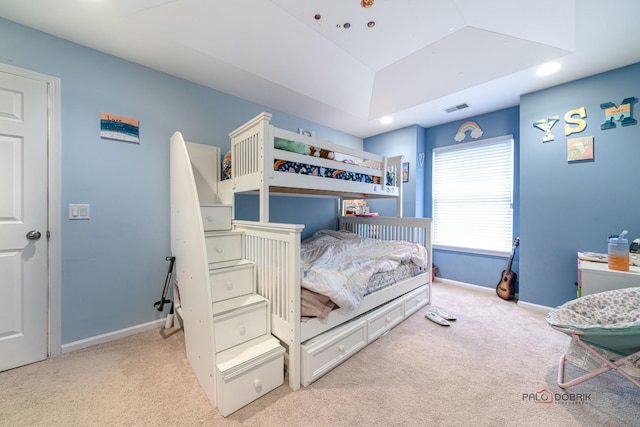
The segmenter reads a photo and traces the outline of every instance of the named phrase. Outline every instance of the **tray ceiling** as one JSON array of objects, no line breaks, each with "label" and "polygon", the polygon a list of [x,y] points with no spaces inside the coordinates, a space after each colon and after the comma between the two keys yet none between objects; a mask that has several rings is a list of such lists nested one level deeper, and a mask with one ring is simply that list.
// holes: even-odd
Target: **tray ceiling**
[{"label": "tray ceiling", "polygon": [[[427,127],[519,104],[519,95],[640,61],[640,38],[629,37],[625,30],[638,27],[634,17],[640,16],[640,2],[629,0],[603,2],[599,0],[486,0],[248,0],[1,0],[0,16],[88,47],[263,105],[268,109],[285,112],[362,137],[413,124]],[[554,60],[563,64],[560,73],[542,80],[534,75],[536,66]],[[395,119],[390,128],[380,124],[378,119],[387,114]],[[445,109],[466,102],[470,107],[450,114]]]}]

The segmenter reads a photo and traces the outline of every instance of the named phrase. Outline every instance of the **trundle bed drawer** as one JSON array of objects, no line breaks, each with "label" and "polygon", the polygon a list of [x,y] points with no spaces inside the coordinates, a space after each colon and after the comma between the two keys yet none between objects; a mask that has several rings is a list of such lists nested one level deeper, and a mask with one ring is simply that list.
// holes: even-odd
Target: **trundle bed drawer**
[{"label": "trundle bed drawer", "polygon": [[229,230],[231,229],[231,212],[232,210],[231,205],[200,205],[204,231]]},{"label": "trundle bed drawer", "polygon": [[216,353],[248,341],[254,338],[270,333],[270,327],[268,301],[257,295],[251,295],[244,297],[239,297],[219,302],[213,304],[213,319],[214,325],[215,347]]},{"label": "trundle bed drawer", "polygon": [[404,320],[403,307],[403,299],[396,300],[398,301],[390,303],[366,316],[367,320],[368,342],[372,341],[379,337]]},{"label": "trundle bed drawer", "polygon": [[254,277],[255,276],[253,263],[246,261],[239,261],[228,267],[210,269],[210,280],[213,302],[217,302],[236,297],[253,293],[255,292]]},{"label": "trundle bed drawer", "polygon": [[217,354],[217,404],[219,412],[225,417],[281,385],[284,380],[284,349],[277,340],[269,335],[265,335],[246,343]]},{"label": "trundle bed drawer", "polygon": [[361,319],[335,329],[310,340],[301,346],[301,379],[304,386],[308,385],[367,345],[367,323],[365,319]]},{"label": "trundle bed drawer", "polygon": [[205,235],[205,241],[208,259],[209,263],[228,261],[239,259],[242,257],[241,234],[239,233],[230,233],[208,232]]},{"label": "trundle bed drawer", "polygon": [[417,311],[429,302],[429,285],[425,285],[407,294],[403,297],[404,303],[404,314],[405,318],[408,317]]}]

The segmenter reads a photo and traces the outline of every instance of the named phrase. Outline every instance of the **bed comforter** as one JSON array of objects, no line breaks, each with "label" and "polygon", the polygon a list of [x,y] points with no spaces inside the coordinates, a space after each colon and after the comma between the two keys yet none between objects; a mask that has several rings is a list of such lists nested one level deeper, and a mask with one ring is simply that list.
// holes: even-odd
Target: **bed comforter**
[{"label": "bed comforter", "polygon": [[428,254],[425,248],[419,244],[403,241],[393,241],[364,238],[352,233],[344,231],[322,230],[303,242],[301,256],[303,266],[302,279],[302,287],[330,298],[340,308],[356,309],[365,294],[368,280],[373,274],[393,270],[402,263],[411,262],[426,269],[428,268]]}]

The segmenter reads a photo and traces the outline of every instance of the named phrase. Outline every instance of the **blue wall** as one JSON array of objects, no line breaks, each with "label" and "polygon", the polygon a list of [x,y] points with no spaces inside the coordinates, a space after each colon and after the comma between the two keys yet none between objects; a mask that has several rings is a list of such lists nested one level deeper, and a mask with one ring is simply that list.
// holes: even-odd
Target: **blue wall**
[{"label": "blue wall", "polygon": [[[483,131],[482,137],[473,140],[469,135],[462,142],[466,142],[508,135],[514,135],[514,212],[513,235],[518,237],[519,229],[519,161],[519,110],[517,106],[495,112],[430,128],[425,130],[427,157],[424,163],[429,166],[425,173],[425,217],[430,217],[432,213],[431,168],[432,150],[439,147],[458,144],[454,139],[455,135],[462,124],[469,120],[474,120]],[[439,267],[439,275],[445,278],[487,287],[495,288],[501,277],[502,272],[506,266],[506,257],[502,257],[435,249],[433,253],[434,263]],[[519,258],[517,251],[511,269],[518,275]]]},{"label": "blue wall", "polygon": [[[538,92],[521,96],[520,106],[435,127],[425,130],[427,152],[436,147],[455,143],[453,138],[459,126],[466,120],[475,120],[484,131],[482,139],[512,133],[515,139],[516,154],[514,200],[514,236],[521,237],[512,268],[518,275],[517,289],[520,301],[553,307],[575,298],[577,277],[576,251],[607,252],[607,236],[628,229],[630,239],[640,236],[640,199],[635,195],[634,187],[640,156],[640,125],[623,126],[618,122],[615,128],[604,130],[599,126],[606,120],[600,103],[611,102],[618,105],[628,97],[640,98],[640,63]],[[505,258],[439,250],[434,251],[434,262],[439,268],[441,277],[494,288],[505,265]],[[594,136],[594,156],[593,161],[567,162],[567,138]],[[565,136],[564,126],[577,127],[573,122],[565,123],[565,113],[585,107],[587,128],[580,132]],[[560,120],[552,129],[555,140],[542,143],[543,132],[532,125],[535,121],[558,115]],[[425,217],[431,216],[431,172],[427,168],[425,176]],[[634,119],[638,119],[636,102],[632,111]],[[570,120],[581,118],[573,114]]]},{"label": "blue wall", "polygon": [[[168,265],[164,259],[170,253],[169,210],[168,140],[173,132],[180,129],[188,140],[229,148],[228,133],[266,108],[264,107],[127,62],[0,19],[0,62],[58,77],[62,79],[62,192],[61,196],[62,238],[62,343],[68,343],[161,318],[152,303],[159,298]],[[576,250],[606,252],[606,236],[628,228],[631,238],[640,236],[640,202],[634,191],[640,148],[640,125],[599,130],[604,119],[600,103],[609,101],[618,104],[626,97],[640,97],[640,64],[635,65],[522,97],[520,106],[473,118],[484,131],[483,139],[512,133],[516,140],[517,165],[514,233],[522,239],[513,267],[519,276],[520,300],[554,307],[575,296]],[[451,143],[462,120],[428,129],[414,126],[363,140],[289,115],[272,111],[274,125],[295,131],[299,127],[314,130],[319,138],[394,156],[400,148],[410,163],[410,182],[405,187],[405,216],[431,216],[431,149]],[[542,132],[531,126],[534,121],[584,106],[587,110],[587,130],[571,137],[593,135],[595,140],[595,161],[567,164],[562,119],[554,128],[555,142],[542,143]],[[506,261],[502,258],[435,250],[434,259],[444,277],[494,288]],[[307,232],[335,223],[336,201],[329,198],[272,198],[272,221],[306,223]],[[140,119],[140,145],[99,139],[99,112],[117,114]],[[90,203],[91,221],[66,221],[69,203]],[[253,201],[248,198],[241,212],[249,217]],[[416,159],[419,152],[426,152],[423,169],[418,167]],[[298,220],[302,205],[308,217]]]},{"label": "blue wall", "polygon": [[[306,196],[298,197],[279,195],[271,195],[269,203],[269,222],[299,224],[305,225],[301,235],[302,240],[312,236],[317,231],[323,229],[337,229],[338,225],[337,213],[339,212],[339,199],[316,196]],[[259,199],[257,195],[251,194],[236,194],[235,199],[235,219],[242,220],[259,221]]]},{"label": "blue wall", "polygon": [[[514,219],[514,236],[520,236],[520,245],[515,255],[512,268],[519,275],[516,285],[520,301],[552,307],[576,297],[576,251],[606,252],[607,236],[628,229],[632,239],[640,235],[640,199],[635,195],[633,178],[637,174],[640,155],[640,126],[633,125],[603,130],[599,126],[606,120],[600,103],[611,102],[618,105],[625,99],[631,97],[640,98],[640,63],[535,93],[523,95],[519,106],[426,129],[423,140],[413,134],[414,126],[366,139],[364,148],[390,155],[393,148],[401,145],[405,153],[419,152],[423,141],[427,155],[423,177],[424,201],[423,216],[431,217],[431,152],[433,148],[456,143],[453,138],[461,124],[468,120],[474,120],[484,132],[482,138],[513,134],[515,142]],[[439,268],[441,277],[492,288],[496,287],[507,258],[434,249],[434,262]],[[594,136],[595,157],[593,161],[567,162],[567,139],[584,136]],[[586,129],[566,137],[564,131],[565,113],[582,107],[586,110]],[[543,132],[533,126],[532,122],[557,115],[561,118],[552,130],[556,140],[542,143]],[[420,195],[420,184],[409,184],[406,191],[416,191],[416,202]],[[568,126],[575,128],[574,120],[579,117],[572,115]],[[637,102],[631,111],[637,121]]]},{"label": "blue wall", "polygon": [[[460,125],[470,119],[466,119],[427,129],[417,126],[412,126],[364,139],[364,149],[385,155],[392,155],[403,152],[410,164],[410,179],[404,186],[403,194],[404,198],[403,206],[404,216],[430,217],[432,213],[431,170],[432,149],[443,146],[457,144],[454,139]],[[506,264],[506,257],[500,257],[434,249],[434,262],[439,268],[440,276],[453,280],[489,287],[495,287]],[[514,236],[517,236],[519,228],[519,210],[517,201],[519,196],[518,177],[519,107],[511,108],[473,118],[484,131],[482,138],[489,138],[510,134],[514,136],[515,144],[514,221]],[[395,215],[395,204],[387,201],[373,201],[368,202],[374,211],[378,211],[383,215]],[[517,252],[511,269],[518,273],[519,258]],[[418,160],[420,152],[425,153],[424,164],[420,165]]]},{"label": "blue wall", "polygon": [[[607,253],[607,236],[628,229],[630,239],[640,236],[640,200],[636,186],[640,160],[640,125],[622,126],[618,123],[614,129],[601,130],[600,125],[606,120],[600,103],[611,102],[619,106],[623,99],[630,97],[640,98],[640,63],[521,97],[520,116],[521,132],[520,155],[521,172],[520,183],[520,296],[521,300],[554,307],[576,296],[575,284],[577,280],[576,251],[591,251]],[[567,138],[594,136],[594,160],[572,163],[567,162]],[[586,109],[586,130],[566,137],[563,130],[565,113],[581,107]],[[543,132],[533,127],[534,121],[557,115],[561,119],[552,129],[555,140],[542,143]],[[633,112],[636,120],[640,119],[636,102]]]},{"label": "blue wall", "polygon": [[[404,162],[409,162],[409,181],[403,184],[403,217],[422,217],[424,212],[424,167],[429,163],[427,158],[421,167],[417,161],[419,152],[424,152],[424,128],[415,125],[364,139],[364,149],[385,156],[395,156],[400,153],[404,155]],[[368,202],[372,212],[377,212],[383,216],[396,216],[396,202],[391,200],[372,200]]]},{"label": "blue wall", "polygon": [[[179,129],[189,141],[218,145],[225,151],[230,147],[228,133],[266,109],[261,106],[127,62],[5,20],[0,18],[0,62],[61,78],[61,130],[62,306],[62,340],[64,344],[148,322],[166,315],[156,311],[152,304],[160,297],[168,266],[164,258],[170,254],[169,189],[169,137]],[[135,144],[99,139],[99,115],[101,111],[140,119],[140,144]],[[363,140],[308,121],[270,110],[274,114],[272,123],[279,127],[296,131],[298,127],[314,130],[318,137],[362,149]],[[280,201],[272,204],[272,220],[290,221],[291,213],[299,209],[299,203]],[[67,221],[69,203],[88,203],[91,207],[91,219],[87,221]],[[336,213],[336,200],[314,198],[314,211]],[[320,220],[309,220],[309,224],[316,225]]]}]

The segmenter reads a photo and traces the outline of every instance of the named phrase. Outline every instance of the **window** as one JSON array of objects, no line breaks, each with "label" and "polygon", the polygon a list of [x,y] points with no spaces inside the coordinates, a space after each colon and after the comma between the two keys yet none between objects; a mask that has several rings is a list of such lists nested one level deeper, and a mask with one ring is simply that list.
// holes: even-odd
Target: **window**
[{"label": "window", "polygon": [[433,149],[433,178],[432,182],[433,204],[433,245],[440,248],[492,254],[502,254],[510,252],[512,244],[513,206],[512,202],[513,186],[513,136],[506,136]]}]

